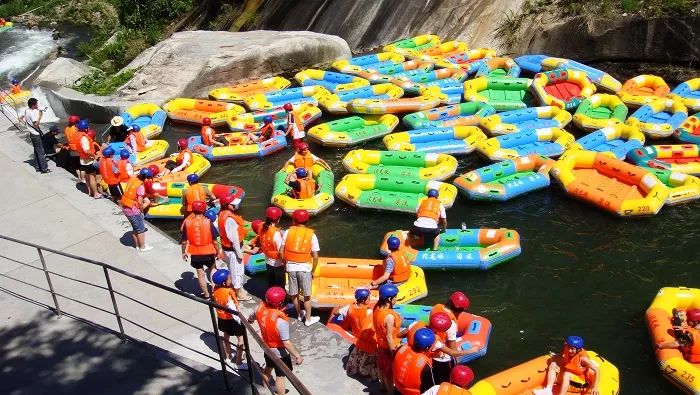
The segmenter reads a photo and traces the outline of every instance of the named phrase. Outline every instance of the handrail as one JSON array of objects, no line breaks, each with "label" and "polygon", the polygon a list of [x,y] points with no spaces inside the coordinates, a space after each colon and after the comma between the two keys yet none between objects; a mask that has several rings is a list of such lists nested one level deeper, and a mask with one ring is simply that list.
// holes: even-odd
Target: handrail
[{"label": "handrail", "polygon": [[[126,271],[106,263],[89,258],[79,256],[8,236],[0,234],[0,239],[27,246],[37,249],[42,263],[43,271],[46,275],[50,290],[46,290],[52,294],[58,315],[61,314],[56,297],[57,293],[53,289],[42,251],[45,251],[79,261],[102,267],[105,272],[110,293],[122,335],[125,335],[121,322],[122,318],[119,314],[108,273],[109,270],[139,281],[160,289],[208,306],[214,329],[214,334],[217,339],[217,346],[220,347],[219,336],[216,324],[214,309],[222,310],[228,313],[237,315],[246,329],[244,340],[247,356],[250,357],[250,350],[248,342],[248,335],[252,336],[259,345],[267,357],[271,359],[276,366],[282,370],[286,377],[301,395],[311,395],[310,391],[273,351],[266,344],[248,321],[240,312],[204,299],[195,296]],[[227,388],[228,383],[223,360],[222,367]],[[253,385],[251,365],[249,366],[250,380]],[[129,320],[131,324],[139,325]]]}]

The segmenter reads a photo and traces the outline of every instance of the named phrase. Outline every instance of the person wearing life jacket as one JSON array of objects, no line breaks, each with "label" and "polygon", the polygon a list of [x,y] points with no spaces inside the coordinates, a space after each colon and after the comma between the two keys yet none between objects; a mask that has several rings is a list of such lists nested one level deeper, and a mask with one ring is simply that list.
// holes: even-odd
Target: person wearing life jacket
[{"label": "person wearing life jacket", "polygon": [[205,202],[197,200],[191,203],[192,207],[192,215],[186,216],[181,226],[181,238],[182,258],[186,263],[189,256],[190,264],[196,271],[199,284],[201,291],[200,297],[208,299],[210,296],[207,284],[205,269],[206,268],[211,272],[215,266],[215,258],[220,255],[220,248],[215,236],[217,233],[214,223],[204,216],[207,206]]},{"label": "person wearing life jacket", "polygon": [[148,147],[152,146],[153,142],[147,139],[143,134],[139,125],[134,125],[128,129],[129,133],[124,141],[133,151],[138,153],[144,151]]},{"label": "person wearing life jacket", "polygon": [[80,120],[79,116],[73,115],[68,116],[68,123],[64,130],[64,134],[68,147],[69,153],[68,168],[70,172],[76,175],[81,183],[85,183],[85,175],[82,170],[80,164],[80,158],[78,150],[79,140],[80,136],[77,125]]},{"label": "person wearing life jacket", "polygon": [[154,178],[150,178],[144,181],[144,183],[146,198],[150,206],[153,206],[166,203],[169,201],[169,197],[161,195],[156,189],[155,185],[157,182],[155,177],[157,177],[160,170],[158,166],[154,164],[148,166],[148,170],[150,170]]},{"label": "person wearing life jacket", "polygon": [[220,202],[221,209],[218,215],[218,228],[220,235],[220,239],[222,250],[222,260],[227,263],[231,274],[232,283],[239,300],[244,301],[252,300],[243,287],[244,275],[243,253],[242,248],[245,236],[247,232],[244,227],[245,223],[244,219],[239,215],[238,210],[240,206],[241,200],[230,194],[221,197]]},{"label": "person wearing life jacket", "polygon": [[187,181],[189,185],[182,193],[182,203],[185,217],[192,213],[192,204],[196,201],[202,201],[206,202],[207,200],[212,204],[219,201],[218,200],[208,187],[207,189],[199,183],[199,176],[195,174],[189,174],[187,177]]},{"label": "person wearing life jacket", "polygon": [[[222,341],[222,349],[225,353],[224,358],[231,360],[239,371],[248,369],[248,365],[242,361],[245,350],[244,341],[243,337],[246,330],[241,320],[242,316],[230,313],[224,310],[216,309],[218,329],[223,332]],[[234,311],[240,312],[238,300],[236,294],[231,285],[230,272],[226,269],[218,269],[212,276],[212,281],[215,285],[212,295],[212,301],[218,305],[225,306]],[[231,357],[232,353],[230,339],[232,337],[237,337],[237,350],[235,357]]]},{"label": "person wearing life jacket", "polygon": [[82,170],[85,174],[86,178],[86,183],[89,195],[96,199],[102,198],[102,196],[97,189],[97,181],[96,177],[97,171],[95,160],[99,157],[97,153],[100,147],[95,141],[95,134],[94,130],[87,128],[80,128],[88,123],[80,124],[84,120],[80,120],[78,127],[80,134],[78,147],[78,151]]},{"label": "person wearing life jacket", "polygon": [[400,338],[406,336],[407,330],[401,330],[402,317],[393,309],[399,291],[397,286],[391,283],[387,283],[379,287],[379,299],[373,309],[373,325],[375,332],[375,338],[377,342],[377,371],[380,383],[389,394],[393,394],[394,385],[393,376],[393,364],[394,354],[401,344]]},{"label": "person wearing life jacket", "polygon": [[[293,357],[297,365],[303,364],[303,358],[295,346],[290,340],[290,327],[288,318],[284,310],[284,306],[286,298],[286,293],[284,289],[276,286],[270,288],[266,291],[264,300],[248,318],[248,322],[252,324],[257,321],[260,328],[260,334],[264,342],[282,361],[287,368],[291,371],[293,367],[291,358]],[[265,366],[263,373],[263,382],[271,389],[276,388],[276,395],[285,395],[285,374],[281,367],[277,366],[271,358],[264,354]],[[272,382],[272,372],[274,368],[276,379]]]},{"label": "person wearing life jacket", "polygon": [[474,378],[474,373],[471,368],[463,365],[457,365],[450,371],[449,382],[443,382],[440,384],[434,386],[421,394],[423,395],[471,395],[471,392],[467,388],[472,382]]},{"label": "person wearing life jacket", "polygon": [[138,252],[143,252],[150,251],[153,247],[146,244],[145,237],[146,228],[144,221],[144,212],[148,206],[148,202],[145,201],[145,194],[144,181],[148,179],[152,178],[152,173],[147,169],[142,169],[137,176],[129,179],[124,188],[120,203],[124,213],[132,227],[132,233],[135,247]]},{"label": "person wearing life jacket", "polygon": [[162,175],[167,175],[167,174],[180,172],[188,167],[192,164],[193,156],[192,151],[188,148],[188,144],[187,139],[183,138],[177,140],[178,151],[179,151],[175,158],[167,161],[165,165],[163,170]]},{"label": "person wearing life jacket", "polygon": [[10,88],[11,94],[17,94],[21,93],[22,89],[18,80],[13,78],[11,81],[11,86]]},{"label": "person wearing life jacket", "polygon": [[559,395],[566,395],[570,386],[580,389],[585,389],[587,394],[598,395],[600,372],[598,365],[592,362],[588,354],[584,349],[584,342],[582,338],[578,336],[568,336],[565,340],[562,352],[552,357],[547,371],[546,382],[544,388],[532,390],[534,395],[552,395],[554,384],[559,380]]},{"label": "person wearing life jacket", "polygon": [[309,150],[308,144],[301,142],[295,149],[295,155],[286,162],[285,166],[292,166],[296,169],[297,168],[304,168],[311,173],[313,165],[317,163],[330,171],[330,165],[322,159],[312,154]]},{"label": "person wearing life jacket", "polygon": [[387,239],[387,244],[390,251],[390,254],[385,257],[383,261],[384,273],[379,278],[374,280],[370,283],[370,287],[374,289],[389,280],[396,284],[402,283],[406,281],[410,278],[411,271],[409,258],[406,255],[401,245],[401,241],[396,236],[392,236]]},{"label": "person wearing life jacket", "polygon": [[299,167],[293,172],[288,173],[288,174],[284,181],[291,189],[290,192],[291,197],[298,199],[305,199],[314,197],[318,188],[320,187],[320,184],[317,185],[310,173],[310,171],[303,167]]},{"label": "person wearing life jacket", "polygon": [[200,131],[202,142],[203,145],[210,146],[225,146],[222,142],[218,141],[221,136],[216,134],[214,130],[211,126],[211,119],[207,117],[202,119],[202,125]]},{"label": "person wearing life jacket", "polygon": [[262,224],[254,241],[259,249],[258,251],[264,253],[266,260],[266,264],[267,282],[269,287],[276,286],[283,288],[286,286],[286,275],[284,262],[282,256],[279,252],[282,246],[282,233],[278,225],[283,214],[282,210],[274,206],[269,206],[265,212],[265,220]]},{"label": "person wearing life jacket", "polygon": [[285,136],[290,136],[291,134],[294,149],[296,149],[299,145],[303,143],[303,139],[305,136],[304,126],[301,118],[296,115],[293,110],[293,105],[290,103],[286,103],[283,107],[286,112],[286,131]]},{"label": "person wearing life jacket", "polygon": [[122,148],[119,153],[120,157],[118,161],[116,162],[119,176],[119,182],[127,182],[134,174],[134,169],[129,159],[132,154],[126,149]]},{"label": "person wearing life jacket", "polygon": [[261,142],[269,140],[273,137],[275,132],[275,128],[273,122],[273,118],[268,115],[263,117],[263,126],[259,132],[259,137],[256,142]]},{"label": "person wearing life jacket", "polygon": [[434,305],[430,312],[430,316],[440,313],[445,313],[450,318],[451,322],[450,328],[446,330],[446,334],[445,343],[448,348],[455,350],[458,348],[456,343],[457,339],[458,325],[458,318],[461,313],[466,311],[469,308],[470,302],[467,296],[462,291],[454,291],[445,304],[438,304]]},{"label": "person wearing life jacket", "polygon": [[117,203],[121,198],[123,191],[120,184],[119,171],[117,164],[113,161],[114,150],[112,147],[108,146],[102,150],[102,156],[98,161],[99,172],[103,180],[108,186],[109,192],[113,201]]},{"label": "person wearing life jacket", "polygon": [[684,359],[693,364],[700,364],[700,331],[698,328],[700,325],[700,309],[687,309],[686,314],[687,326],[674,326],[674,330],[677,335],[676,340],[668,342],[656,344],[656,349],[679,349],[682,353]]},{"label": "person wearing life jacket", "polygon": [[7,21],[3,18],[0,18],[0,27],[1,27],[5,26],[6,22]]},{"label": "person wearing life jacket", "polygon": [[412,227],[409,231],[405,243],[410,244],[414,237],[423,237],[423,246],[437,250],[439,245],[439,235],[441,232],[440,226],[443,230],[447,229],[447,219],[444,205],[439,201],[439,191],[435,189],[430,189],[427,193],[427,198],[423,200],[416,210],[417,218]]},{"label": "person wearing life jacket", "polygon": [[331,314],[333,316],[342,317],[342,327],[356,338],[355,346],[351,351],[348,358],[346,369],[348,376],[353,377],[361,377],[366,379],[377,380],[377,368],[376,359],[377,345],[373,323],[372,307],[367,303],[371,292],[365,288],[357,288],[354,294],[356,301],[341,308],[335,307]]},{"label": "person wearing life jacket", "polygon": [[414,332],[411,343],[401,346],[394,357],[393,366],[394,384],[398,393],[404,395],[419,395],[432,387],[437,383],[433,375],[432,360],[428,353],[431,346],[436,342],[436,336],[434,332],[427,328],[422,328]]}]

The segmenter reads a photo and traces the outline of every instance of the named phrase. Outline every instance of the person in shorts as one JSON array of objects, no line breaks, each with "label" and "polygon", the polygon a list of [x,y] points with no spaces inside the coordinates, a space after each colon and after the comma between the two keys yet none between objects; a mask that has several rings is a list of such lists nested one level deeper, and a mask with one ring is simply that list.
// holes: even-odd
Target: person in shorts
[{"label": "person in shorts", "polygon": [[430,189],[427,194],[428,198],[423,200],[416,210],[417,218],[409,232],[406,239],[406,243],[410,245],[414,236],[423,237],[423,246],[437,250],[439,245],[439,236],[441,232],[440,227],[447,229],[447,223],[445,207],[438,198],[440,193],[435,189]]},{"label": "person in shorts", "polygon": [[219,244],[216,240],[217,231],[212,221],[207,218],[204,214],[207,208],[206,202],[201,201],[196,201],[192,203],[192,215],[186,217],[181,226],[181,238],[182,258],[186,263],[189,257],[191,266],[196,270],[198,281],[201,291],[200,297],[207,299],[211,296],[208,289],[206,274],[204,269],[207,268],[210,272],[214,269],[216,257],[220,255],[220,249]]},{"label": "person in shorts", "polygon": [[133,230],[132,234],[134,239],[134,244],[137,251],[142,252],[150,251],[153,247],[147,245],[145,239],[145,234],[146,230],[143,211],[148,207],[148,203],[144,199],[145,194],[144,181],[153,175],[148,169],[142,169],[137,177],[133,177],[127,182],[120,200],[123,211]]},{"label": "person in shorts", "polygon": [[[245,333],[245,329],[239,316],[220,309],[216,309],[218,329],[223,332],[222,343],[226,358],[230,358],[238,370],[248,370],[248,365],[242,361],[245,350],[243,337]],[[231,285],[230,272],[226,269],[219,269],[211,276],[215,286],[212,296],[213,302],[220,305],[225,306],[232,310],[240,311],[237,297],[235,292]],[[237,349],[234,357],[232,353],[230,339],[232,337],[237,337]]]}]

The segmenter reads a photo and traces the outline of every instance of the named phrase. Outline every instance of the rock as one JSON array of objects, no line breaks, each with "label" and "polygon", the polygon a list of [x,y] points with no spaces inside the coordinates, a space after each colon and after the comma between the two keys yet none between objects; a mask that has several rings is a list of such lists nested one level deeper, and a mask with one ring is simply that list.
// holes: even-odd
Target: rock
[{"label": "rock", "polygon": [[109,59],[104,61],[100,64],[100,68],[103,70],[111,70],[114,66],[114,61]]},{"label": "rock", "polygon": [[46,86],[48,85],[66,87],[72,87],[78,79],[93,72],[95,69],[77,61],[69,58],[59,57],[46,67],[34,82],[35,85]]},{"label": "rock", "polygon": [[[209,90],[227,83],[249,79],[262,78],[281,73],[328,63],[341,58],[348,58],[351,54],[347,43],[339,37],[303,31],[288,32],[266,31],[253,31],[238,33],[215,31],[189,31],[178,33],[142,53],[124,69],[140,68],[132,80],[117,92],[116,97],[121,100],[137,101],[150,101],[161,104],[173,97],[206,97]],[[158,89],[145,89],[154,86]]]}]

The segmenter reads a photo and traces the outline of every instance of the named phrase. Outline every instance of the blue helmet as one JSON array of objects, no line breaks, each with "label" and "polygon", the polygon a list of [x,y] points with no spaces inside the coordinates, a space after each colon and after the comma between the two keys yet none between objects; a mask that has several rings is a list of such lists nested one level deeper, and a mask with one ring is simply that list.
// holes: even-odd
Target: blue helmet
[{"label": "blue helmet", "polygon": [[387,300],[397,295],[399,291],[397,287],[397,286],[392,283],[387,283],[379,287],[379,299],[382,300]]},{"label": "blue helmet", "polygon": [[399,238],[395,236],[390,236],[387,240],[387,244],[388,248],[392,251],[394,251],[398,250],[401,244],[401,242]]},{"label": "blue helmet", "polygon": [[369,298],[370,294],[369,290],[364,288],[360,288],[355,291],[355,299],[359,302],[363,301]]},{"label": "blue helmet", "polygon": [[263,121],[266,124],[268,124],[272,122],[273,120],[272,116],[266,115],[268,116],[264,116]]},{"label": "blue helmet", "polygon": [[308,173],[306,169],[299,167],[301,168],[296,168],[295,173],[297,177],[303,178],[307,177]]},{"label": "blue helmet", "polygon": [[132,127],[132,130],[136,132],[139,132],[141,129],[139,125],[134,124]]},{"label": "blue helmet", "polygon": [[113,148],[109,146],[102,150],[102,153],[104,157],[111,157],[115,152]]},{"label": "blue helmet", "polygon": [[208,218],[209,220],[213,222],[214,221],[217,219],[217,215],[215,211],[211,209],[207,209],[204,213],[204,216]]},{"label": "blue helmet", "polygon": [[148,178],[153,177],[153,173],[149,169],[145,168],[143,169],[141,169],[139,173],[139,176],[146,178]]},{"label": "blue helmet", "polygon": [[439,194],[438,190],[434,189],[430,189],[429,191],[428,189],[427,196],[430,197],[438,197],[439,195]]},{"label": "blue helmet", "polygon": [[212,276],[212,281],[217,285],[221,285],[225,284],[226,280],[229,278],[230,274],[229,270],[225,269],[218,269]]},{"label": "blue helmet", "polygon": [[125,159],[126,159],[130,158],[131,154],[128,150],[123,148],[123,149],[120,150],[120,158]]},{"label": "blue helmet", "polygon": [[199,180],[199,176],[196,174],[189,174],[186,179],[189,184],[194,184],[198,182]]},{"label": "blue helmet", "polygon": [[11,81],[11,84],[15,85],[19,84],[19,81],[15,78],[14,77]]},{"label": "blue helmet", "polygon": [[577,349],[583,348],[584,347],[584,343],[583,339],[579,336],[568,336],[565,341],[567,345],[568,345]]},{"label": "blue helmet", "polygon": [[89,128],[89,124],[88,120],[84,119],[82,119],[76,123],[78,124],[76,125],[79,130],[85,130]]},{"label": "blue helmet", "polygon": [[435,333],[431,329],[427,328],[421,328],[415,332],[413,340],[413,344],[415,349],[421,350],[425,350],[432,346],[435,342],[436,338]]}]

